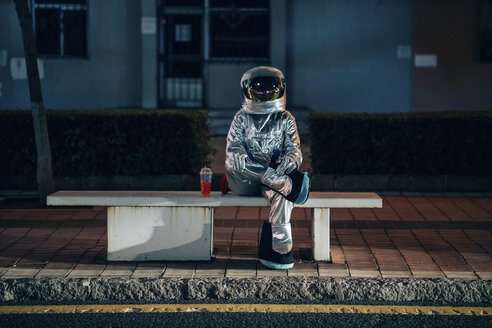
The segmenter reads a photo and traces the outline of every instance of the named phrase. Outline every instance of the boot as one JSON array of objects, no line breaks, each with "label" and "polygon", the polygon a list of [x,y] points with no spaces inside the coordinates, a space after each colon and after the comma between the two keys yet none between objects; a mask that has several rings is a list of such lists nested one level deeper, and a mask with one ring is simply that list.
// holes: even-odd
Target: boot
[{"label": "boot", "polygon": [[306,172],[302,173],[295,169],[290,173],[286,175],[291,178],[292,182],[292,189],[289,195],[285,196],[286,199],[296,204],[300,205],[304,204],[307,200],[309,195],[310,187],[310,181],[309,177]]},{"label": "boot", "polygon": [[271,269],[284,270],[292,268],[294,264],[293,254],[292,250],[285,254],[281,254],[273,250],[272,245],[272,229],[270,221],[264,221],[261,235],[259,248],[258,255],[259,261],[265,266]]},{"label": "boot", "polygon": [[310,179],[306,172],[302,173],[297,170],[297,169],[286,175],[278,174],[273,167],[269,167],[261,179],[262,184],[267,187],[278,192],[287,199],[292,202],[299,205],[303,204],[308,200],[310,185]]}]

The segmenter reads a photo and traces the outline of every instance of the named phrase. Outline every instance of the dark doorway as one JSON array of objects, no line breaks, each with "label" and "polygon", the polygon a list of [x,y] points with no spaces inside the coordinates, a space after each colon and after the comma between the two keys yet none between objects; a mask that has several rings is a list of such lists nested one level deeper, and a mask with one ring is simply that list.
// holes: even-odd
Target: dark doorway
[{"label": "dark doorway", "polygon": [[162,108],[202,108],[204,104],[203,71],[203,0],[187,0],[183,1],[169,0],[160,0],[158,10],[159,33],[158,38],[158,105]]}]

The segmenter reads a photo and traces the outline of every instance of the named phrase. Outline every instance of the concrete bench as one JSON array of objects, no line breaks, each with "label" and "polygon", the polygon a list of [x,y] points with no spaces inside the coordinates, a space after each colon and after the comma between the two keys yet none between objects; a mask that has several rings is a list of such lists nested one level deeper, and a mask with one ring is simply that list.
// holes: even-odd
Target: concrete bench
[{"label": "concrete bench", "polygon": [[[131,261],[176,260],[182,261],[197,260],[210,260],[213,248],[213,208],[227,206],[259,207],[268,205],[263,197],[253,197],[237,196],[232,194],[222,195],[218,192],[212,192],[210,197],[201,197],[200,192],[190,191],[59,191],[47,197],[47,204],[58,206],[107,206],[108,261]],[[311,192],[308,201],[299,207],[312,208],[312,247],[314,259],[318,261],[330,261],[330,208],[382,208],[382,200],[376,193],[322,192]]]}]

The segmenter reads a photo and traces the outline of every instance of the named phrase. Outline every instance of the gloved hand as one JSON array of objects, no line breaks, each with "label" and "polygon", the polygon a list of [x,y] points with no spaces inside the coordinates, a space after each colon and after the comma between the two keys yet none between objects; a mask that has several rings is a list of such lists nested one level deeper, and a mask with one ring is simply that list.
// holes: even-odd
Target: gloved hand
[{"label": "gloved hand", "polygon": [[248,158],[248,155],[244,154],[234,153],[233,156],[233,169],[237,171],[241,172],[245,169],[246,165],[246,158]]},{"label": "gloved hand", "polygon": [[277,173],[282,174],[288,174],[292,172],[293,170],[297,169],[297,162],[292,158],[287,155],[281,161],[276,170]]}]

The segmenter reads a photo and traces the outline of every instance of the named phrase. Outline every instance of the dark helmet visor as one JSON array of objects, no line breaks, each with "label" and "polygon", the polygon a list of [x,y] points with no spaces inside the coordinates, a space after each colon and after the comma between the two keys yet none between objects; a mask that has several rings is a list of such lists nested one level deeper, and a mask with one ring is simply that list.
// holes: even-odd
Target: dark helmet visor
[{"label": "dark helmet visor", "polygon": [[264,76],[251,78],[243,82],[243,91],[246,97],[254,101],[270,101],[278,99],[282,97],[284,93],[284,80],[278,77]]}]

